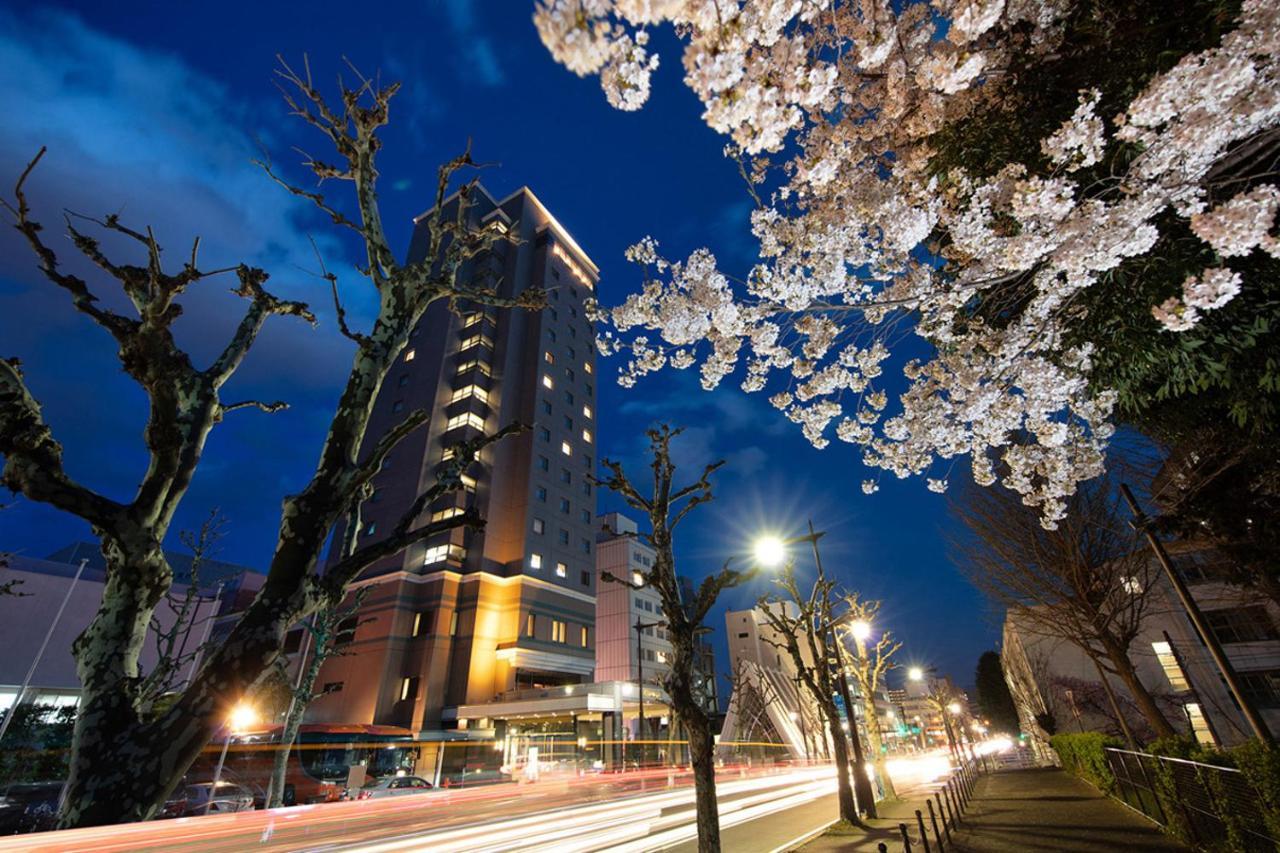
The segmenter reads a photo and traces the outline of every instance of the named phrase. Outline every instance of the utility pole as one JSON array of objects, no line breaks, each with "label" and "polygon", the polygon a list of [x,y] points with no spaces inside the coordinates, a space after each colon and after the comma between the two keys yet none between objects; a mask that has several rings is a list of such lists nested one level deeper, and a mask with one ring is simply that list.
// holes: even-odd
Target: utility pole
[{"label": "utility pole", "polygon": [[1190,593],[1184,581],[1174,568],[1165,548],[1152,529],[1151,520],[1140,507],[1128,485],[1120,484],[1120,490],[1134,516],[1133,527],[1144,534],[1170,582],[1195,629],[1208,649],[1228,688],[1255,736],[1264,743],[1271,743],[1273,738],[1265,723],[1245,693],[1236,673],[1217,638],[1208,627],[1202,612]]},{"label": "utility pole", "polygon": [[638,616],[634,626],[637,636],[637,677],[639,717],[637,723],[637,739],[639,750],[640,762],[642,765],[647,752],[645,738],[644,692],[642,635],[645,629],[665,625],[665,621],[658,621],[646,623]]}]

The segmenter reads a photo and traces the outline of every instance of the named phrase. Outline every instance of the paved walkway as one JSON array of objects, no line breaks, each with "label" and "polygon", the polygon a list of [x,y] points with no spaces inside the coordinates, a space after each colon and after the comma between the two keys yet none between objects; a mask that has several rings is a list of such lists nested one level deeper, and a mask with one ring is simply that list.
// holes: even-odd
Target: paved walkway
[{"label": "paved walkway", "polygon": [[1113,853],[1119,849],[1129,853],[1160,853],[1189,850],[1162,832],[1155,824],[1080,780],[1057,768],[1000,771],[979,778],[953,849],[967,853],[1019,853],[1037,851],[1084,853]]}]

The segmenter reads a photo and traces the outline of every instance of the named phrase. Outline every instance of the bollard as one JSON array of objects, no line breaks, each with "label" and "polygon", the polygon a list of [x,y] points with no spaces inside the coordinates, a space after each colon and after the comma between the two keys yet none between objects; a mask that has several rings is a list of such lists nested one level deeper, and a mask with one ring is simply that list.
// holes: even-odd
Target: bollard
[{"label": "bollard", "polygon": [[899,827],[904,847],[904,853],[911,853],[912,847],[906,823],[900,823]]},{"label": "bollard", "polygon": [[950,799],[957,827],[961,819],[961,808],[953,780],[949,780],[946,787],[946,792]]},{"label": "bollard", "polygon": [[950,827],[948,821],[947,814],[944,810],[942,797],[938,790],[934,790],[934,796],[938,804],[938,813],[941,818],[944,831],[946,833],[947,841],[951,842]]},{"label": "bollard", "polygon": [[930,820],[937,844],[940,853],[945,850],[942,837],[939,831],[937,817],[934,810],[934,805],[932,800],[926,799],[926,803],[929,814]]},{"label": "bollard", "polygon": [[929,843],[921,810],[915,809],[915,815],[917,819],[918,828],[921,834],[922,845],[925,853],[931,853],[931,848]]}]

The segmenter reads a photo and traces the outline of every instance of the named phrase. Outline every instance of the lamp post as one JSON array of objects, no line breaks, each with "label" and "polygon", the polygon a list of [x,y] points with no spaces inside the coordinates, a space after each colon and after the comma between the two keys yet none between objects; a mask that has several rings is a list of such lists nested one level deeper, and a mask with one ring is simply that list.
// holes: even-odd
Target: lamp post
[{"label": "lamp post", "polygon": [[[849,738],[851,742],[854,760],[854,783],[855,797],[858,804],[865,807],[865,813],[870,818],[878,818],[870,780],[866,773],[865,760],[860,741],[843,654],[834,625],[826,626],[834,652],[835,662],[840,674],[838,682],[841,698],[845,706]],[[811,519],[808,523],[809,534],[785,540],[774,537],[767,537],[757,540],[755,547],[755,559],[764,566],[777,566],[786,559],[786,549],[788,545],[808,542],[812,548],[816,569],[820,578],[824,576],[818,541],[826,533],[816,531]]]},{"label": "lamp post", "polygon": [[647,751],[645,739],[644,689],[642,636],[645,629],[666,625],[666,621],[643,622],[639,616],[634,626],[636,633],[638,707],[637,736],[639,743],[640,764],[643,764]]},{"label": "lamp post", "polygon": [[220,781],[228,750],[233,734],[245,730],[256,721],[256,712],[251,707],[242,703],[236,705],[229,714],[225,726],[227,730],[224,736],[224,742],[213,778],[204,811],[207,815],[212,808],[218,785]]}]

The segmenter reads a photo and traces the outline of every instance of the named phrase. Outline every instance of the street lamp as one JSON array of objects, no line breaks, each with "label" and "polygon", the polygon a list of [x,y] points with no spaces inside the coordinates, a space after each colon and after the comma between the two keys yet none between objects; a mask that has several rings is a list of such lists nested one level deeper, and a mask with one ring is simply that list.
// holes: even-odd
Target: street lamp
[{"label": "street lamp", "polygon": [[774,569],[780,567],[785,561],[787,557],[787,543],[778,537],[770,535],[758,537],[753,546],[753,555],[757,563],[765,568]]},{"label": "street lamp", "polygon": [[922,668],[918,666],[913,666],[908,668],[908,676],[909,680],[919,682],[924,680],[924,672]]},{"label": "street lamp", "polygon": [[224,736],[224,742],[213,778],[212,783],[205,806],[205,814],[208,814],[212,807],[230,743],[234,734],[247,730],[257,722],[257,713],[251,706],[242,702],[234,706],[228,715],[225,726],[227,730]]},{"label": "street lamp", "polygon": [[857,620],[851,624],[850,629],[852,634],[859,643],[864,643],[871,637],[872,631],[872,626],[867,622],[863,620]]}]

